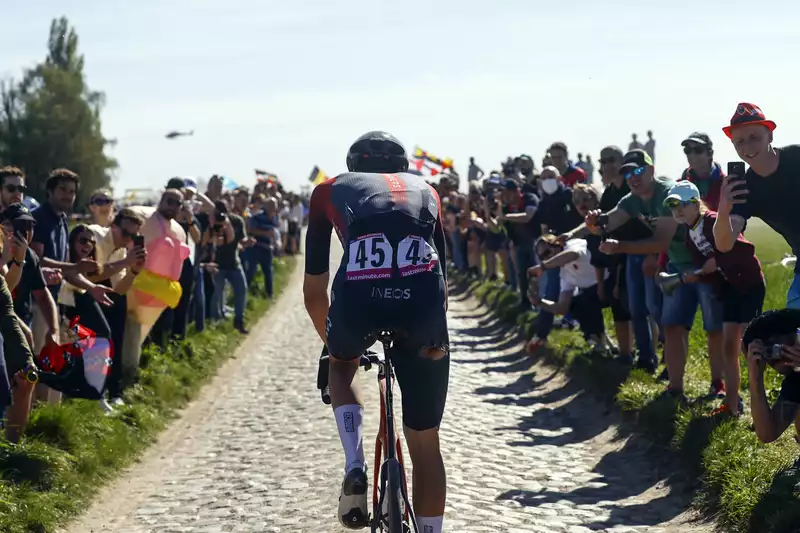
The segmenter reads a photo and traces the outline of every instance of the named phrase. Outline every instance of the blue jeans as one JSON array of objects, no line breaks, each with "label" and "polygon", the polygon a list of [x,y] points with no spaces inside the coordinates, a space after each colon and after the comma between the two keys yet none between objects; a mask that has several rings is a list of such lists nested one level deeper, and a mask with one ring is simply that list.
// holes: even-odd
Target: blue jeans
[{"label": "blue jeans", "polygon": [[211,307],[212,319],[220,319],[222,316],[223,299],[225,283],[227,281],[231,283],[234,294],[234,324],[238,326],[243,325],[247,294],[247,287],[244,272],[240,266],[234,269],[220,270],[214,278],[215,289]]},{"label": "blue jeans", "polygon": [[257,246],[252,248],[248,249],[249,253],[247,266],[245,270],[246,274],[247,287],[251,286],[259,266],[261,267],[265,283],[265,289],[270,299],[273,297],[273,252],[271,248]]},{"label": "blue jeans", "polygon": [[[553,269],[551,270],[545,270],[540,281],[540,296],[544,299],[556,302],[560,295],[560,269]],[[541,310],[538,315],[535,335],[541,339],[546,339],[552,329],[554,319],[554,315],[547,311]]]},{"label": "blue jeans", "polygon": [[626,280],[629,302],[629,307],[633,325],[636,345],[639,356],[642,360],[655,360],[656,356],[652,347],[652,336],[650,328],[649,317],[651,317],[661,326],[662,295],[653,278],[645,277],[642,268],[646,255],[628,254],[626,261]]},{"label": "blue jeans", "polygon": [[466,259],[463,255],[462,250],[461,236],[458,229],[451,233],[452,249],[452,257],[456,268],[460,270],[466,269],[467,265]]},{"label": "blue jeans", "polygon": [[[664,297],[662,316],[662,322],[664,326],[683,326],[690,329],[693,324],[698,305],[700,305],[703,318],[705,332],[721,331],[723,323],[723,309],[722,300],[715,293],[712,286],[706,283],[680,284],[672,294]],[[671,263],[668,267],[670,274],[679,272]]]},{"label": "blue jeans", "polygon": [[206,315],[206,305],[205,284],[204,280],[205,270],[197,268],[195,270],[195,279],[193,299],[195,323],[195,328],[198,333],[204,330]]},{"label": "blue jeans", "polygon": [[795,273],[792,283],[787,294],[787,308],[796,309],[800,309],[800,274]]}]

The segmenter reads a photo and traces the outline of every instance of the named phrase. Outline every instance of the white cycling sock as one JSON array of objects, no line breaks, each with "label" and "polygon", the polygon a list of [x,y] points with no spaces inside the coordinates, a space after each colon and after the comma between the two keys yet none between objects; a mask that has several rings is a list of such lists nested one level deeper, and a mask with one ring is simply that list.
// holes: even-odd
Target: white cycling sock
[{"label": "white cycling sock", "polygon": [[426,517],[416,516],[417,524],[420,528],[420,533],[442,533],[443,520],[443,516],[433,517]]},{"label": "white cycling sock", "polygon": [[363,408],[357,404],[338,406],[334,411],[335,416],[340,438],[344,449],[346,462],[345,471],[347,473],[355,467],[359,467],[363,468],[365,465],[365,459],[363,445]]}]

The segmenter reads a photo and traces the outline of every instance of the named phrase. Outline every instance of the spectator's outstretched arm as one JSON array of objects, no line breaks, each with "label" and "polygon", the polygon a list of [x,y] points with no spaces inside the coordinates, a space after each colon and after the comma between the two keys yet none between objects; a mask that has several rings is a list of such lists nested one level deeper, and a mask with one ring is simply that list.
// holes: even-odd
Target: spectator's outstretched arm
[{"label": "spectator's outstretched arm", "polygon": [[647,239],[635,241],[625,241],[619,242],[619,249],[618,253],[631,254],[657,254],[667,250],[677,230],[678,225],[674,218],[670,217],[659,217],[656,222],[656,228],[653,236]]}]

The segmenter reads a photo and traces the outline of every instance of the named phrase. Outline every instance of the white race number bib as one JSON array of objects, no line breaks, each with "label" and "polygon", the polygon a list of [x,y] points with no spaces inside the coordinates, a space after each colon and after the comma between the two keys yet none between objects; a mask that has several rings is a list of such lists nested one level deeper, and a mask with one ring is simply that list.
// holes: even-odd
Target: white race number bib
[{"label": "white race number bib", "polygon": [[383,279],[392,278],[393,249],[383,233],[376,233],[362,236],[350,242],[348,246],[349,252],[349,259],[346,269],[346,279],[350,281]]},{"label": "white race number bib", "polygon": [[418,236],[408,236],[399,243],[398,248],[398,267],[401,277],[405,277],[424,272],[430,272],[437,266],[439,259],[438,255],[434,249],[422,238]]}]

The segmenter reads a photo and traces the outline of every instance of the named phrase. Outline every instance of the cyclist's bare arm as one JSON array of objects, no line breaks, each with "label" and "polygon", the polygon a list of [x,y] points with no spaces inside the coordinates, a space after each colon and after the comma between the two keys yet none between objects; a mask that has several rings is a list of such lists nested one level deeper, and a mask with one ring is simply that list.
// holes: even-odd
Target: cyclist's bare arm
[{"label": "cyclist's bare arm", "polygon": [[333,226],[326,213],[326,205],[329,197],[328,190],[329,185],[324,183],[317,186],[311,196],[309,208],[309,222],[306,237],[306,251],[305,274],[303,290],[305,306],[317,332],[324,343],[326,343],[326,323],[329,306],[328,286],[329,280],[330,245]]}]

